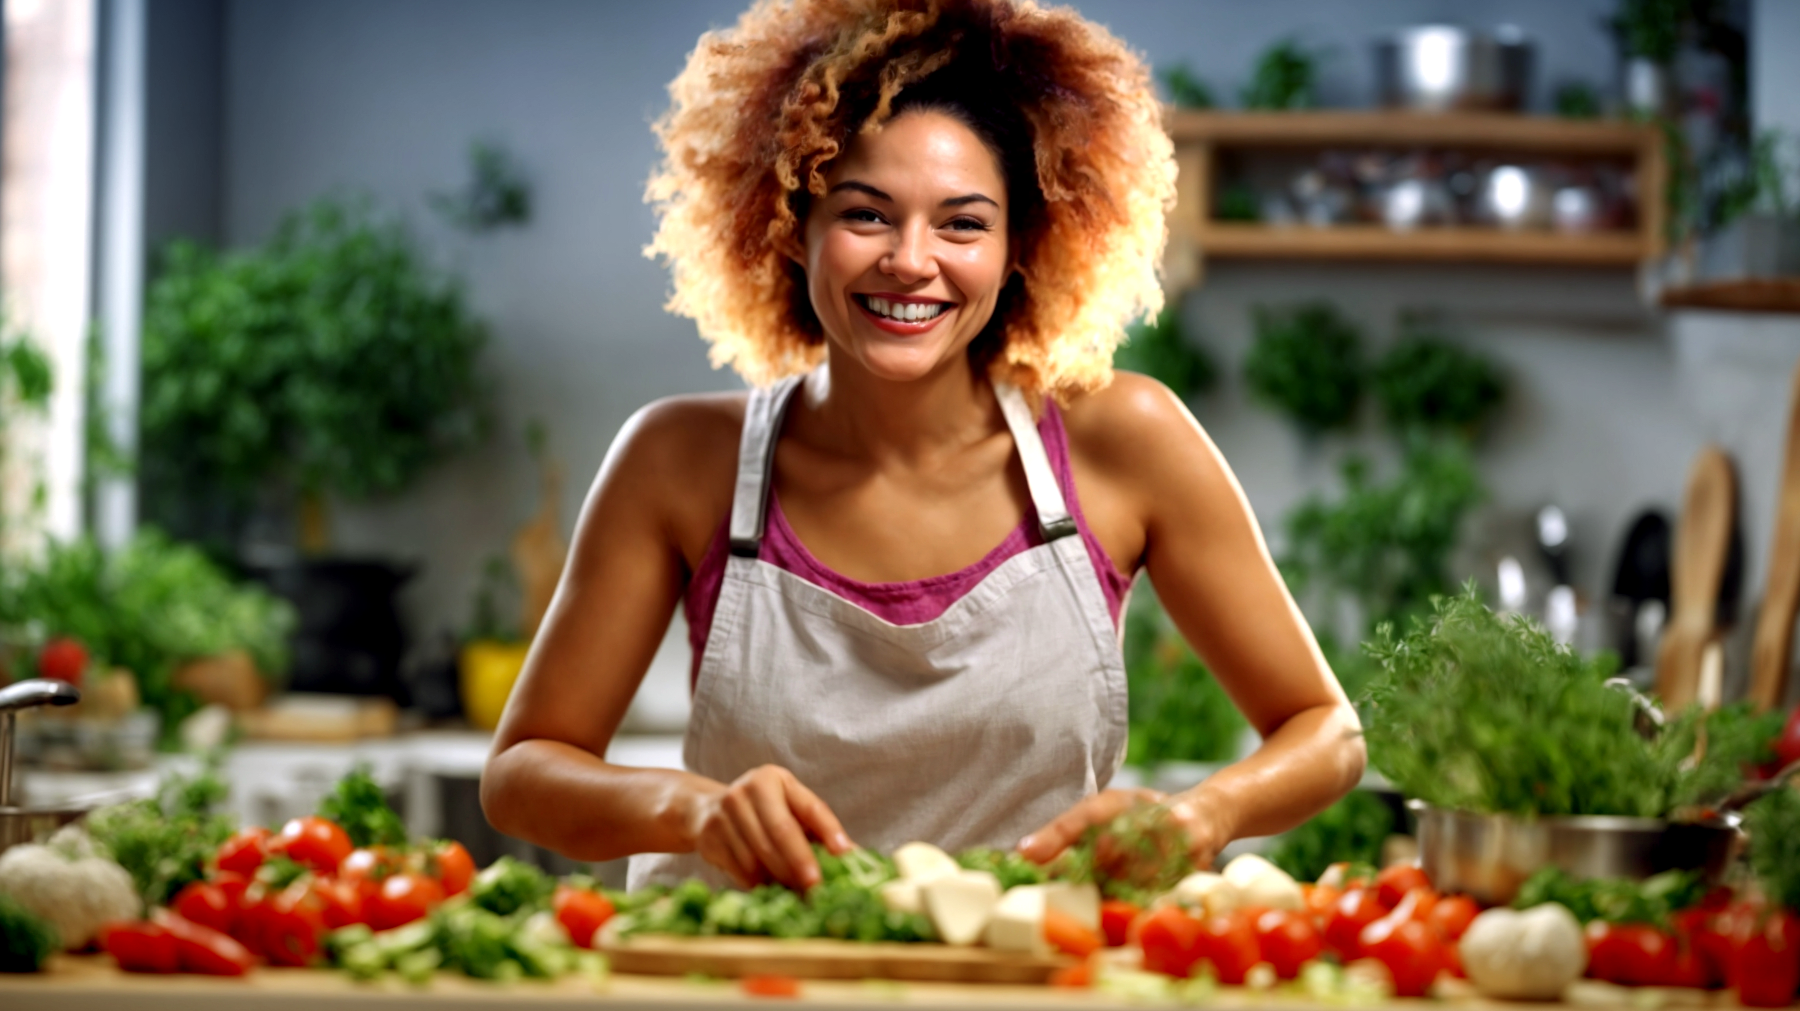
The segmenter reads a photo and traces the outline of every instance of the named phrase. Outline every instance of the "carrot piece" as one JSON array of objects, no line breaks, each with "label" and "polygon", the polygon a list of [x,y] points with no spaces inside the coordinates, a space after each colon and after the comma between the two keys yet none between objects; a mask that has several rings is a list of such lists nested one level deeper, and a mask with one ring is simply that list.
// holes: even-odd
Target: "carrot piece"
[{"label": "carrot piece", "polygon": [[1099,934],[1067,913],[1057,909],[1046,909],[1043,922],[1044,937],[1052,947],[1079,958],[1085,958],[1105,945],[1104,940]]}]

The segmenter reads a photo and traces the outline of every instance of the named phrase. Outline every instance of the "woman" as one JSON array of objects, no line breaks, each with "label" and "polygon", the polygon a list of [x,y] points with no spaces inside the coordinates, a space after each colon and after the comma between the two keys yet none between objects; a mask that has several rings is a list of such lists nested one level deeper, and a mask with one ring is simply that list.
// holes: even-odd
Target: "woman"
[{"label": "woman", "polygon": [[[1156,273],[1173,189],[1173,155],[1142,63],[1099,26],[1019,0],[763,0],[732,29],[702,38],[658,127],[666,159],[649,187],[662,221],[652,249],[673,265],[673,310],[694,319],[714,354],[759,387],[749,395],[672,398],[639,411],[610,450],[581,516],[570,565],[501,724],[482,784],[484,811],[498,829],[584,861],[632,855],[631,885],[699,875],[744,886],[771,879],[802,888],[818,880],[809,839],[836,851],[925,839],[944,847],[1013,846],[1043,862],[1132,804],[1163,799],[1199,867],[1235,837],[1283,832],[1348,791],[1364,766],[1357,720],[1278,576],[1232,472],[1179,400],[1154,380],[1109,370],[1123,323],[1161,305]],[[1125,751],[1126,693],[1118,630],[1127,588],[1146,568],[1168,612],[1265,740],[1253,755],[1178,797],[1106,789]],[[617,767],[602,758],[679,600],[689,620],[696,659],[684,771]]]}]

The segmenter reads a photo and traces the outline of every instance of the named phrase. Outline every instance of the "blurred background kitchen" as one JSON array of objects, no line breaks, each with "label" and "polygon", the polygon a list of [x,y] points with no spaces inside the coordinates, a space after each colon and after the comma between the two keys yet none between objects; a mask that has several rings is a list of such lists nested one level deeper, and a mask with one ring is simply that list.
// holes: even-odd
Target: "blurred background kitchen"
[{"label": "blurred background kitchen", "polygon": [[[20,714],[15,801],[79,807],[151,787],[161,769],[219,760],[240,817],[269,824],[304,811],[353,763],[369,762],[416,833],[460,838],[482,864],[503,851],[555,862],[486,828],[474,792],[491,729],[554,583],[587,485],[623,421],[651,398],[741,385],[712,367],[689,322],[664,314],[665,270],[641,255],[654,221],[642,198],[666,86],[703,30],[735,20],[743,0],[643,4],[542,0],[6,0],[0,283],[7,304],[0,367],[1,680],[44,674],[82,683],[79,707]],[[1228,457],[1348,689],[1368,676],[1357,643],[1471,578],[1493,605],[1533,616],[1577,650],[1616,652],[1628,677],[1705,698],[1793,704],[1787,673],[1800,564],[1800,469],[1785,478],[1800,318],[1800,2],[1785,0],[1084,0],[1076,5],[1147,56],[1164,87],[1183,174],[1171,231],[1168,313],[1136,331],[1118,361],[1175,386]],[[1126,629],[1134,721],[1128,777],[1178,788],[1253,745],[1240,719],[1140,585]],[[678,764],[690,659],[678,614],[611,756],[626,763]]]}]

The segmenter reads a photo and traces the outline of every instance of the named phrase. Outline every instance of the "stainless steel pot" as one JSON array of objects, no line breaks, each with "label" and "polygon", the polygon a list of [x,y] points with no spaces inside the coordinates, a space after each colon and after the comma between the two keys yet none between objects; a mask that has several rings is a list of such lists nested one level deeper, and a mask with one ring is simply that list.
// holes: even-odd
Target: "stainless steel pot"
[{"label": "stainless steel pot", "polygon": [[64,706],[80,701],[80,692],[69,683],[47,679],[29,679],[0,688],[0,851],[51,832],[87,813],[85,808],[20,808],[12,805],[12,772],[16,714],[19,710],[41,706]]},{"label": "stainless steel pot", "polygon": [[1488,35],[1449,25],[1425,25],[1402,29],[1375,41],[1374,53],[1378,101],[1384,107],[1434,111],[1453,110],[1521,111],[1528,101],[1535,48],[1517,28],[1503,27]]},{"label": "stainless steel pot", "polygon": [[1546,817],[1532,820],[1435,808],[1416,800],[1407,805],[1417,816],[1422,868],[1440,893],[1467,893],[1483,904],[1509,904],[1524,881],[1546,866],[1554,866],[1577,878],[1643,878],[1667,870],[1700,870],[1711,880],[1721,876],[1733,857],[1740,836],[1734,819],[1702,824],[1673,823],[1657,819],[1605,816]]}]

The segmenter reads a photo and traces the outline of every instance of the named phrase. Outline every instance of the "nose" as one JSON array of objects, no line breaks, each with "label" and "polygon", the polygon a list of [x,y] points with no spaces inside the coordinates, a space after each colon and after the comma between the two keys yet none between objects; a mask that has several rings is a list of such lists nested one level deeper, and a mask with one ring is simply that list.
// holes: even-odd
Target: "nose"
[{"label": "nose", "polygon": [[931,228],[927,221],[915,221],[895,230],[893,243],[880,265],[883,271],[901,283],[911,284],[932,279],[937,274],[937,265],[931,246]]}]

